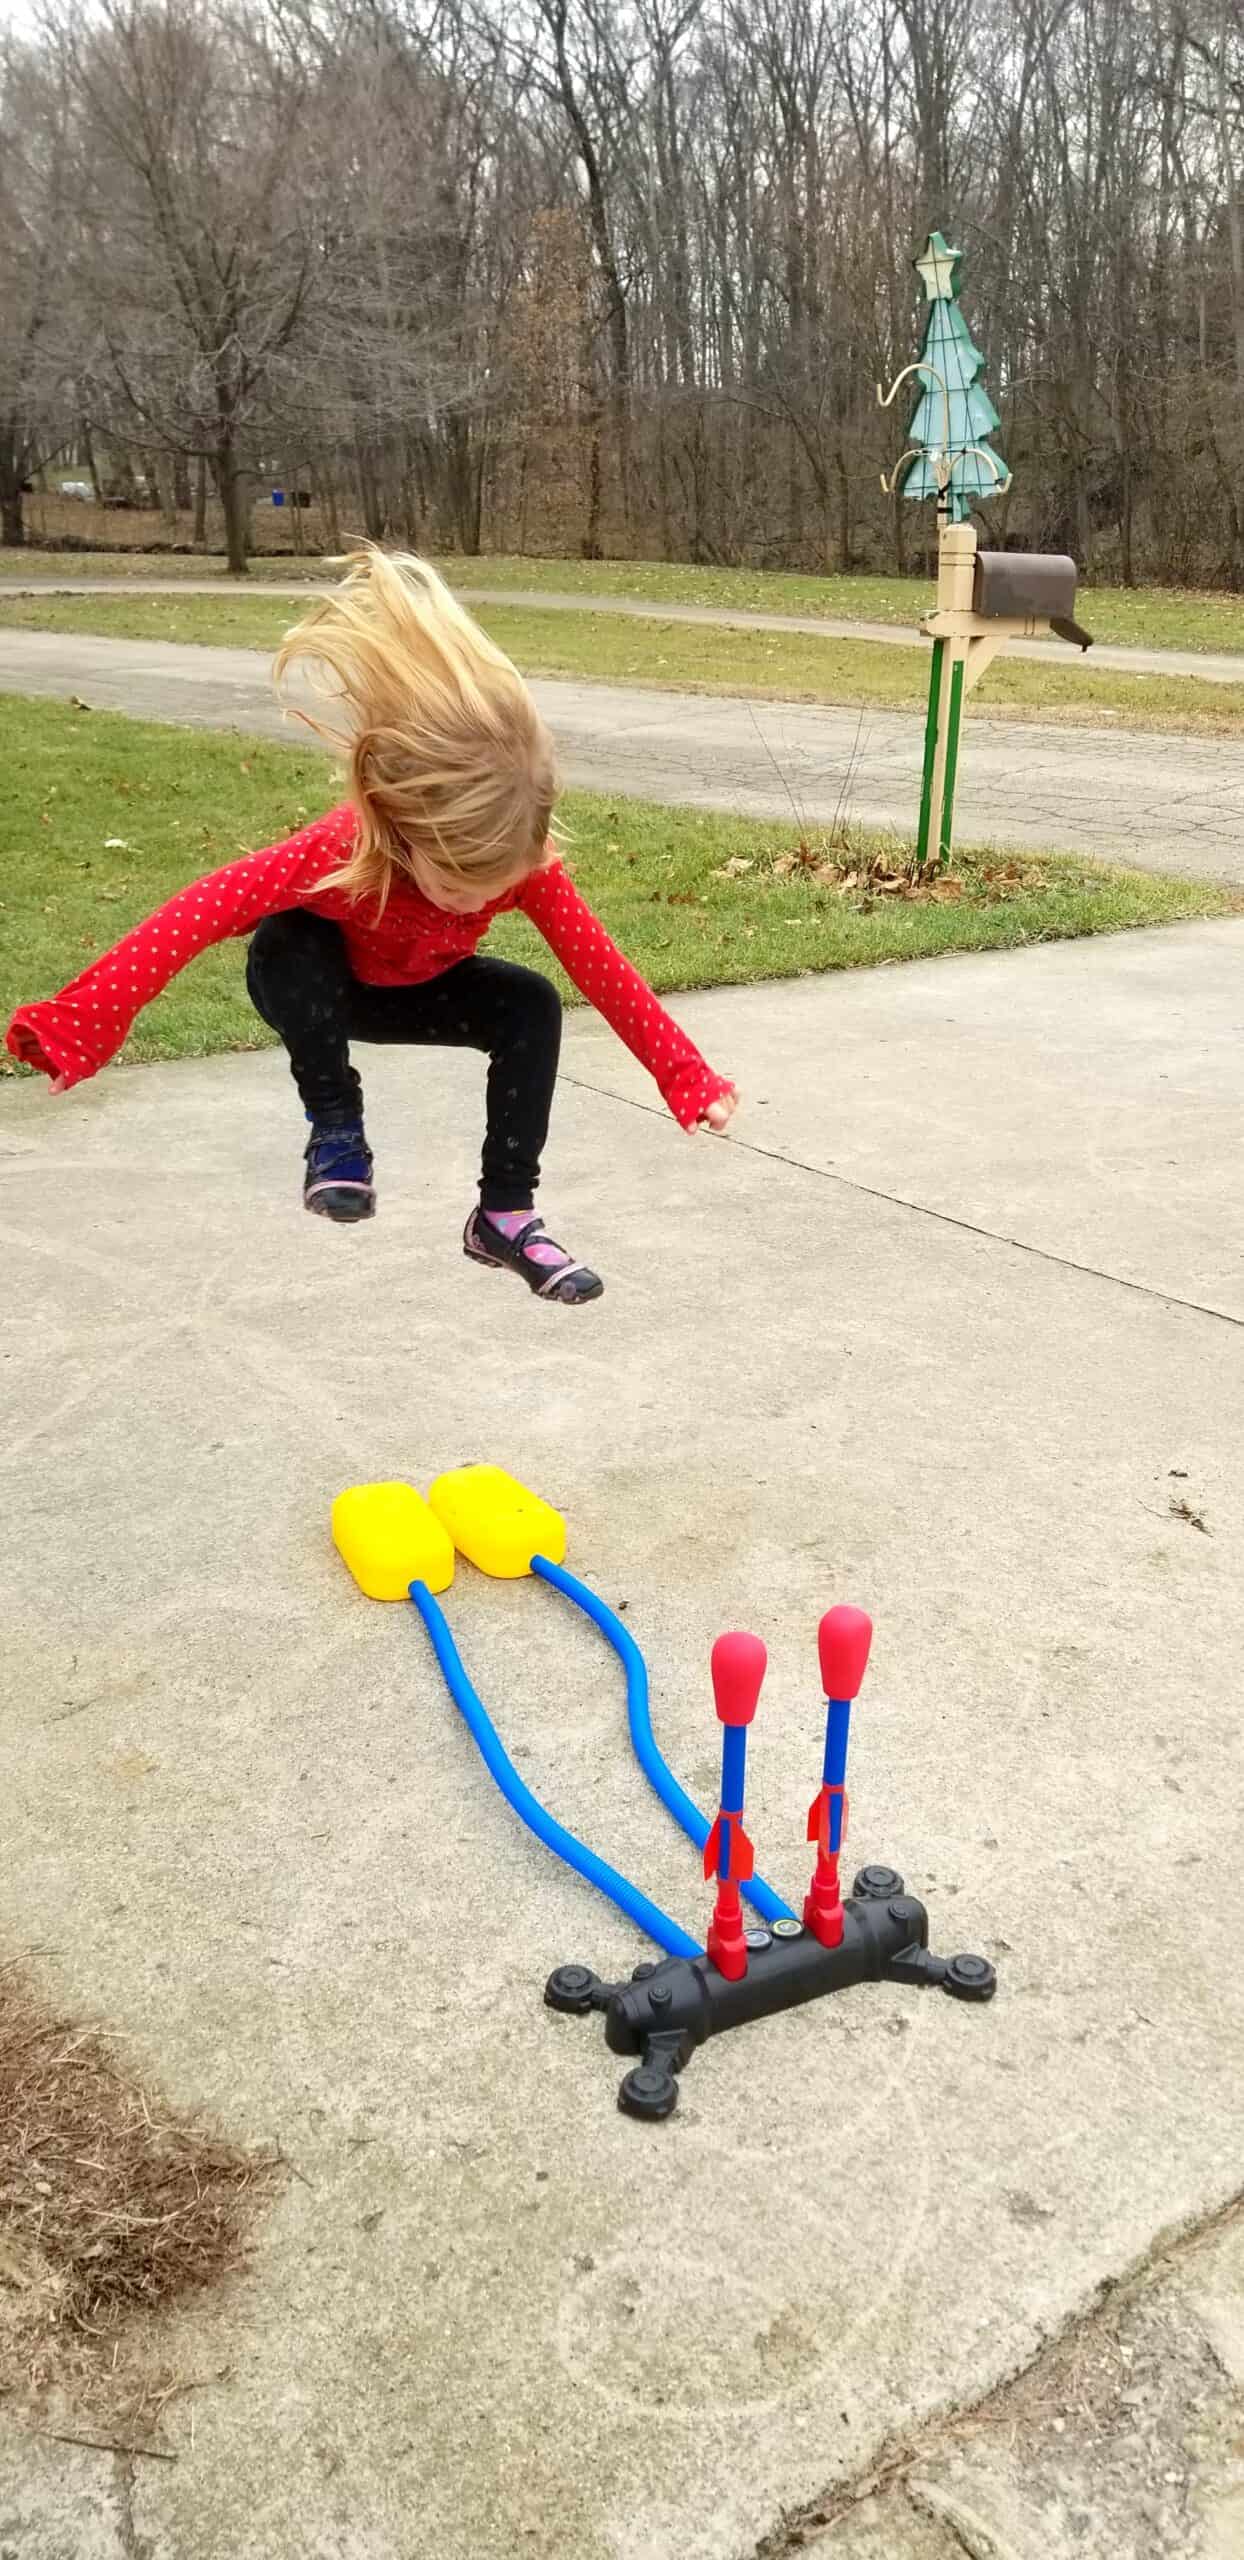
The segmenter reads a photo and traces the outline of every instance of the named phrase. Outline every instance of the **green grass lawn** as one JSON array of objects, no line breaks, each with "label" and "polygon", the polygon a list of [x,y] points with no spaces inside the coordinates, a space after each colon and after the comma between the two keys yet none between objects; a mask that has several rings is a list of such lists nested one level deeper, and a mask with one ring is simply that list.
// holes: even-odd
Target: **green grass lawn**
[{"label": "green grass lawn", "polygon": [[[1244,911],[1244,897],[1230,890],[1054,857],[962,854],[953,880],[914,900],[886,886],[905,850],[889,840],[854,832],[826,871],[823,843],[800,848],[792,828],[571,793],[562,806],[572,867],[584,893],[653,985],[663,991],[741,983]],[[0,694],[0,750],[6,785],[0,804],[0,1021],[20,1002],[53,993],[186,881],[289,832],[335,797],[329,760],[231,734],[199,733]],[[124,1054],[132,1061],[173,1058],[269,1044],[243,990],[243,945],[232,941],[201,956],[141,1018]],[[517,918],[494,929],[495,948],[544,966],[548,956],[533,929]]]},{"label": "green grass lawn", "polygon": [[[734,611],[774,612],[901,625],[914,624],[935,602],[931,580],[865,575],[815,577],[790,573],[698,568],[679,564],[528,560],[494,556],[440,563],[455,586],[622,596],[645,602],[694,604]],[[1244,597],[1156,588],[1080,588],[1078,613],[1097,640],[1124,645],[1219,652],[1244,649]]]},{"label": "green grass lawn", "polygon": [[[916,712],[924,709],[928,678],[928,648],[830,637],[629,619],[590,612],[478,606],[481,623],[529,675],[572,676],[615,684]],[[1239,686],[1199,682],[1195,677],[1133,676],[1094,669],[1071,655],[1047,663],[1002,654],[972,696],[973,716],[1072,725],[1106,725],[1173,734],[1244,735],[1244,673]],[[294,599],[234,589],[217,594],[0,597],[0,627],[85,632],[123,638],[273,649],[301,609]]]},{"label": "green grass lawn", "polygon": [[[928,581],[871,576],[813,576],[668,564],[534,559],[487,555],[472,559],[456,557],[440,562],[451,582],[463,591],[496,588],[591,596],[622,596],[645,602],[697,604],[732,611],[765,611],[910,625],[931,605],[934,596]],[[1102,587],[1081,590],[1080,616],[1102,643],[1217,652],[1244,650],[1244,597],[1151,587],[1132,590]],[[0,581],[20,583],[24,577],[218,578],[228,584],[222,561],[184,554],[62,553],[0,549]],[[269,558],[254,560],[250,574],[255,583],[322,577],[320,564]]]}]

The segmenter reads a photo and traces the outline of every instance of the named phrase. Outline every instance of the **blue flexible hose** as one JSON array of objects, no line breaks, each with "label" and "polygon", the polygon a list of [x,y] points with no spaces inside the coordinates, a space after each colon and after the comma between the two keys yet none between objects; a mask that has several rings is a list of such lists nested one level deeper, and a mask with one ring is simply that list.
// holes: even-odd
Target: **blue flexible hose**
[{"label": "blue flexible hose", "polygon": [[546,1847],[599,1891],[670,1955],[690,1960],[702,1954],[703,1948],[629,1881],[558,1823],[530,1792],[507,1755],[487,1711],[468,1678],[442,1610],[426,1585],[416,1580],[409,1585],[409,1597],[423,1623],[452,1696],[477,1745],[490,1775],[515,1811]]},{"label": "blue flexible hose", "polygon": [[[648,1677],[644,1658],[625,1625],[588,1586],[560,1567],[539,1556],[533,1560],[532,1572],[576,1604],[601,1631],[621,1659],[626,1678],[628,1718],[632,1743],[638,1761],[653,1788],[696,1847],[702,1851],[709,1835],[710,1823],[682,1788],[656,1745],[650,1717]],[[767,1921],[798,1916],[762,1877],[754,1876],[742,1890],[743,1898]]]}]

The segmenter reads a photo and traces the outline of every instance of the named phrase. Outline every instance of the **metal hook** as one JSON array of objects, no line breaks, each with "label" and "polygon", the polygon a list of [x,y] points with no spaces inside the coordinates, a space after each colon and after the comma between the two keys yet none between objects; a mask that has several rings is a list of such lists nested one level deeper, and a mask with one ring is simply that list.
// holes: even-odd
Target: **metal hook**
[{"label": "metal hook", "polygon": [[971,443],[958,449],[955,456],[956,462],[970,454],[987,461],[995,471],[995,488],[1004,488],[1009,485],[1012,476],[1009,470],[990,449]]},{"label": "metal hook", "polygon": [[950,399],[945,379],[927,360],[922,359],[908,365],[894,378],[888,393],[883,393],[879,383],[876,388],[878,405],[883,408],[891,406],[903,383],[914,375],[924,375],[934,382],[941,392],[944,410],[944,435],[946,448],[949,449],[952,441]]},{"label": "metal hook", "polygon": [[900,474],[908,463],[922,458],[920,449],[910,445],[903,453],[893,468],[888,481],[884,471],[879,475],[882,491],[887,497],[895,494]]},{"label": "metal hook", "polygon": [[1005,489],[1010,484],[1011,474],[988,448],[971,444],[957,447],[951,454],[911,446],[907,447],[893,468],[888,481],[884,472],[880,476],[882,492],[888,496],[895,495],[900,473],[909,462],[924,460],[931,467],[940,498],[944,496],[951,484],[956,466],[970,454],[989,462],[995,474],[995,490]]}]

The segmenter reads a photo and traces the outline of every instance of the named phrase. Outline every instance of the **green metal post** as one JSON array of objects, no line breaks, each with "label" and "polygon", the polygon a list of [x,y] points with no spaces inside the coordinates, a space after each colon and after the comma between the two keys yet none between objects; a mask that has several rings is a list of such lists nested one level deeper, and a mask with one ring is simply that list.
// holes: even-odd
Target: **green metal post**
[{"label": "green metal post", "polygon": [[931,827],[933,777],[937,743],[938,715],[945,641],[937,639],[933,642],[924,749],[924,756],[917,853],[918,864],[922,869],[928,859]]},{"label": "green metal post", "polygon": [[954,807],[965,663],[961,657],[952,665],[945,751],[945,763],[938,849],[939,864],[944,869],[949,862],[953,833]]}]

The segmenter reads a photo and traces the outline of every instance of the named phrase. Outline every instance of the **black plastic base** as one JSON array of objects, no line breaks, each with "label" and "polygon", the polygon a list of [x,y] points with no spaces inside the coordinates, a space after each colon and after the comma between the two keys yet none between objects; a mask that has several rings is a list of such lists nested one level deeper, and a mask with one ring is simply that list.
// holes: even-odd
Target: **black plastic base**
[{"label": "black plastic base", "polygon": [[668,2117],[678,2102],[678,2074],[699,2045],[713,2035],[864,1981],[882,1980],[935,1985],[961,2000],[988,2001],[997,1986],[994,1968],[986,1959],[966,1954],[944,1959],[928,1953],[928,1920],[924,1904],[905,1893],[902,1877],[891,1869],[870,1865],[859,1872],[844,1908],[844,1936],[838,1947],[827,1948],[797,1921],[781,1921],[749,1930],[747,1975],[734,1982],[723,1976],[707,1956],[640,1965],[627,1983],[607,1983],[583,1965],[562,1965],[547,1979],[545,2004],[568,2015],[604,2011],[606,2042],[615,2053],[639,2058],[620,2083],[618,2103],[625,2112],[644,2118]]}]

